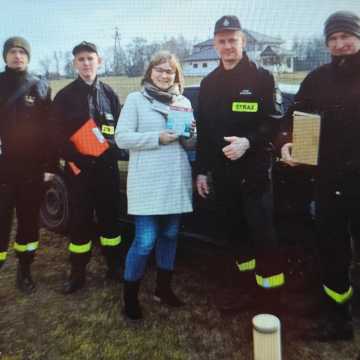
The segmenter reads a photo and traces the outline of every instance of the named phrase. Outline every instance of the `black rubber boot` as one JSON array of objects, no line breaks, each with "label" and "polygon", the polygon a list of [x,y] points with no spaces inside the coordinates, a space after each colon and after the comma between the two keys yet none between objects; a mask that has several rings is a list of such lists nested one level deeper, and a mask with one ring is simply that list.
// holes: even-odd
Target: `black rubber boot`
[{"label": "black rubber boot", "polygon": [[303,335],[303,339],[311,341],[327,342],[342,341],[350,341],[354,339],[354,331],[352,323],[351,307],[349,302],[343,304],[326,304],[324,313],[322,317],[316,326]]},{"label": "black rubber boot", "polygon": [[72,264],[69,278],[65,281],[63,289],[63,293],[66,294],[71,294],[76,292],[81,289],[85,286],[86,278],[86,267],[85,265],[77,266]]},{"label": "black rubber boot", "polygon": [[123,295],[124,305],[123,312],[126,318],[133,321],[137,321],[143,319],[142,309],[139,303],[138,296],[139,289],[140,285],[140,281],[124,281],[124,286]]},{"label": "black rubber boot", "polygon": [[29,294],[33,293],[36,289],[36,285],[32,278],[31,273],[31,263],[26,261],[27,262],[19,261],[18,263],[16,277],[16,286],[19,290],[25,294]]},{"label": "black rubber boot", "polygon": [[158,269],[157,276],[155,293],[154,296],[154,300],[163,304],[173,307],[180,307],[186,304],[178,298],[174,293],[171,287],[171,283],[173,272],[169,270]]},{"label": "black rubber boot", "polygon": [[122,282],[123,279],[122,274],[120,254],[120,252],[115,249],[110,248],[105,251],[104,250],[104,254],[106,262],[108,268],[106,274],[106,279],[111,281],[118,282]]}]

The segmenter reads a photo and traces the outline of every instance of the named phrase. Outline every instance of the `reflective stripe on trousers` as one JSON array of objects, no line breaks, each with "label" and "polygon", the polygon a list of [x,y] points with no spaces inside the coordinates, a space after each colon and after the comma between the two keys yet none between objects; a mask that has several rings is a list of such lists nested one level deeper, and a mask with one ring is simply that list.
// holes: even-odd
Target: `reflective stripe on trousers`
[{"label": "reflective stripe on trousers", "polygon": [[251,260],[246,262],[241,262],[243,263],[236,262],[236,264],[240,272],[251,271],[255,269],[256,265],[256,260],[254,259]]},{"label": "reflective stripe on trousers", "polygon": [[120,235],[114,238],[108,238],[101,236],[100,239],[100,244],[103,246],[113,247],[119,245],[121,243],[122,239]]},{"label": "reflective stripe on trousers", "polygon": [[257,274],[256,275],[256,281],[258,285],[259,286],[263,288],[274,288],[282,286],[285,282],[285,278],[284,273],[279,273],[279,274],[268,277],[263,277]]},{"label": "reflective stripe on trousers", "polygon": [[335,291],[323,285],[324,290],[327,295],[328,296],[337,303],[340,304],[342,304],[346,302],[352,297],[353,293],[353,288],[350,286],[348,290],[346,292],[342,293],[338,293]]},{"label": "reflective stripe on trousers", "polygon": [[91,250],[91,246],[92,244],[90,240],[88,243],[81,245],[73,244],[75,243],[70,243],[68,249],[71,253],[80,254],[86,253],[90,251]]},{"label": "reflective stripe on trousers", "polygon": [[14,248],[17,252],[21,252],[21,253],[34,251],[38,249],[39,244],[38,240],[37,242],[33,242],[26,244],[20,244],[16,242],[14,244]]}]

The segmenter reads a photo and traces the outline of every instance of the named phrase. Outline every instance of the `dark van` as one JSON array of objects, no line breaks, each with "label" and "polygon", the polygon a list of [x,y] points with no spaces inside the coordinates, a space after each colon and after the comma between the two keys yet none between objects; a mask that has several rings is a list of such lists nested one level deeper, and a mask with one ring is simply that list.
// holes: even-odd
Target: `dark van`
[{"label": "dark van", "polygon": [[[311,219],[312,180],[311,173],[302,166],[295,170],[289,171],[288,167],[279,162],[274,161],[273,171],[276,218],[281,222],[283,218],[288,223],[290,218],[307,217]],[[60,169],[52,182],[48,185],[40,213],[41,221],[44,227],[55,232],[66,233],[68,229],[70,218],[75,215],[72,210],[72,203],[67,186],[66,174]],[[217,236],[217,217],[220,211],[215,211],[214,200],[212,196],[205,200],[201,198],[194,191],[194,213],[183,215],[182,228],[182,235],[222,245]],[[128,160],[128,153],[124,150],[122,159],[118,162],[121,178],[121,199],[122,209],[120,221],[130,223],[132,218],[127,215],[126,198],[126,183]],[[284,110],[288,108],[293,101],[294,96],[298,89],[297,85],[280,85],[281,92],[282,90]],[[197,114],[199,86],[187,86],[184,91],[184,95],[190,99],[194,110],[195,118]],[[293,191],[294,187],[298,190]]]}]

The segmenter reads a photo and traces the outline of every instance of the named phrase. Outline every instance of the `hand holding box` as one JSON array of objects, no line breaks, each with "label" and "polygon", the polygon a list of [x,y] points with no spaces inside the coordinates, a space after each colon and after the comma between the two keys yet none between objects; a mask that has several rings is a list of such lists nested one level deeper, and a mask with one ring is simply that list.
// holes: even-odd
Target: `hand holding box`
[{"label": "hand holding box", "polygon": [[307,113],[298,111],[294,111],[293,116],[293,136],[292,157],[297,163],[309,165],[318,165],[318,160],[320,140],[321,117],[317,114]]}]

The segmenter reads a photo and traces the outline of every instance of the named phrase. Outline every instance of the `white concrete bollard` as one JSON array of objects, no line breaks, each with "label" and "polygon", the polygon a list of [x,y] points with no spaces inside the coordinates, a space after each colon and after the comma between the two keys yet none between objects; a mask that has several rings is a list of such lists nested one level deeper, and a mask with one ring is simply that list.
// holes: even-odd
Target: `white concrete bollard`
[{"label": "white concrete bollard", "polygon": [[268,314],[259,314],[254,317],[252,321],[253,325],[253,342],[254,360],[282,360],[281,349],[281,327],[280,320],[276,316]]}]

